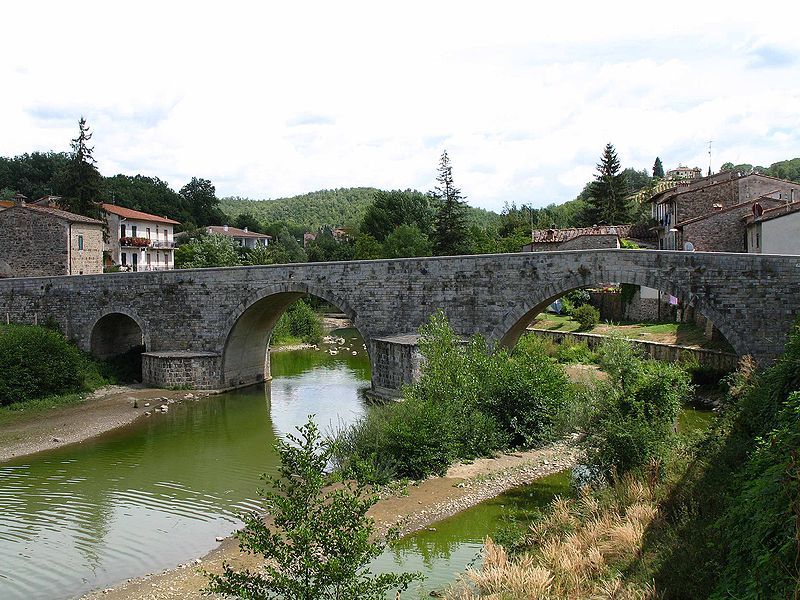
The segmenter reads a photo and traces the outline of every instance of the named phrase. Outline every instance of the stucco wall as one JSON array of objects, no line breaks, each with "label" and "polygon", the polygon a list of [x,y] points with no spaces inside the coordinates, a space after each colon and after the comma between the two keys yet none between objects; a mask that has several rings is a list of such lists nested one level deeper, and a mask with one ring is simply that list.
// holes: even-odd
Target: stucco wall
[{"label": "stucco wall", "polygon": [[796,212],[787,215],[761,222],[761,237],[762,243],[761,252],[768,254],[789,254],[800,255],[800,212]]}]

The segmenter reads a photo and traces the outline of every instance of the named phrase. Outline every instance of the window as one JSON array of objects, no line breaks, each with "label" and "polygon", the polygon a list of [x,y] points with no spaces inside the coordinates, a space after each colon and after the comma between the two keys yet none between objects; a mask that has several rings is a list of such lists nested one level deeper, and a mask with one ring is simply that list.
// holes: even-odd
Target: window
[{"label": "window", "polygon": [[149,227],[147,227],[146,230],[146,235],[149,240],[151,237],[151,231]]},{"label": "window", "polygon": [[121,252],[121,264],[124,266],[128,265],[127,264],[127,253],[123,252],[122,254]]},{"label": "window", "polygon": [[757,248],[760,247],[760,233],[757,232],[756,235],[756,246]]},{"label": "window", "polygon": [[80,251],[84,250],[84,239],[83,235],[78,235],[77,246],[78,244],[78,250]]},{"label": "window", "polygon": [[121,224],[120,227],[120,237],[124,238],[125,236],[126,238],[126,226],[125,224]]},{"label": "window", "polygon": [[131,237],[137,237],[137,227],[136,225],[132,225],[131,228]]}]

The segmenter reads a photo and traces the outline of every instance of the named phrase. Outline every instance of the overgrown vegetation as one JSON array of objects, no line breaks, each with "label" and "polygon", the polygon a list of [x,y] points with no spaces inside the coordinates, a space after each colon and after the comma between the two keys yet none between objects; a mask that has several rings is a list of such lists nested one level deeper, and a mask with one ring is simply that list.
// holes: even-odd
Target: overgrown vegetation
[{"label": "overgrown vegetation", "polygon": [[571,318],[579,324],[579,331],[586,331],[591,329],[599,323],[600,319],[600,314],[598,309],[588,304],[584,304],[572,309],[570,313]]},{"label": "overgrown vegetation", "polygon": [[336,448],[337,464],[346,472],[380,482],[400,477],[421,478],[433,473],[441,473],[455,460],[485,456],[506,448],[535,445],[551,440],[560,433],[561,415],[568,407],[570,386],[562,367],[546,355],[539,344],[522,339],[512,357],[504,351],[490,352],[480,336],[463,343],[454,333],[440,311],[421,330],[420,348],[426,360],[419,382],[404,389],[403,402],[386,405],[372,411],[356,425],[338,433]]},{"label": "overgrown vegetation", "polygon": [[273,330],[270,342],[272,345],[296,342],[302,342],[312,344],[317,344],[322,340],[323,332],[319,317],[306,299],[301,299],[289,306],[277,322]]},{"label": "overgrown vegetation", "polygon": [[584,492],[577,500],[557,499],[543,517],[532,523],[514,557],[488,541],[482,569],[469,571],[448,597],[455,598],[516,598],[729,599],[800,598],[800,325],[796,325],[783,355],[774,366],[760,373],[747,358],[727,381],[728,391],[719,419],[704,433],[675,434],[672,427],[677,401],[686,393],[689,378],[674,365],[654,365],[637,357],[619,340],[610,340],[601,352],[601,361],[611,380],[593,396],[593,418],[588,421],[586,443],[592,465],[603,470],[611,485]]},{"label": "overgrown vegetation", "polygon": [[[243,552],[262,554],[266,560],[259,572],[236,570],[226,562],[221,575],[206,573],[210,581],[208,591],[253,600],[280,599],[284,600],[347,599],[383,600],[389,590],[404,591],[419,575],[414,573],[373,575],[369,569],[369,562],[381,554],[386,544],[375,538],[374,523],[365,513],[378,499],[361,486],[349,481],[333,485],[325,470],[331,456],[331,446],[320,434],[311,417],[299,430],[299,436],[288,435],[288,441],[279,440],[276,447],[280,460],[277,476],[262,476],[268,487],[259,491],[270,523],[257,511],[243,516],[245,527],[236,534]],[[389,539],[395,538],[397,534],[390,532]]]}]

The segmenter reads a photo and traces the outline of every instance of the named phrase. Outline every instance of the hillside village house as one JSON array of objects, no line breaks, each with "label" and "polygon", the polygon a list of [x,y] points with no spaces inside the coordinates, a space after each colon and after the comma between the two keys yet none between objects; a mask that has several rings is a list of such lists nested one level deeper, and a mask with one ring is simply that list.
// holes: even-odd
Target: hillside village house
[{"label": "hillside village house", "polygon": [[621,248],[621,239],[630,236],[631,225],[596,225],[592,227],[576,228],[532,230],[531,234],[532,242],[523,246],[522,251],[525,252],[611,248]]},{"label": "hillside village house", "polygon": [[222,235],[230,238],[237,244],[242,247],[250,249],[260,246],[267,246],[272,238],[268,235],[248,231],[248,228],[241,229],[226,225],[222,226],[210,226],[206,228],[208,235]]},{"label": "hillside village house", "polygon": [[174,226],[180,224],[178,221],[110,204],[105,203],[101,205],[105,212],[108,226],[108,240],[106,246],[106,260],[126,271],[153,271],[174,269]]},{"label": "hillside village house", "polygon": [[103,272],[103,222],[62,210],[51,206],[28,204],[25,197],[18,194],[12,204],[0,210],[0,277],[24,277],[91,274]]},{"label": "hillside village house", "polygon": [[777,206],[763,210],[756,210],[745,217],[747,245],[747,252],[771,254],[785,254],[800,255],[800,199],[792,199]]},{"label": "hillside village house", "polygon": [[[732,232],[721,232],[719,215],[733,210],[739,220],[755,201],[771,205],[764,208],[771,208],[772,201],[792,201],[799,184],[756,173],[744,174],[732,170],[700,179],[683,181],[676,186],[654,194],[651,198],[651,213],[657,224],[654,230],[658,239],[658,248],[668,250],[701,249],[709,251],[731,251],[746,252],[746,246],[743,225],[740,233],[736,233],[733,246],[729,238]],[[686,228],[691,225],[691,234]],[[693,246],[686,246],[687,241]],[[715,237],[719,243],[713,241]]]}]

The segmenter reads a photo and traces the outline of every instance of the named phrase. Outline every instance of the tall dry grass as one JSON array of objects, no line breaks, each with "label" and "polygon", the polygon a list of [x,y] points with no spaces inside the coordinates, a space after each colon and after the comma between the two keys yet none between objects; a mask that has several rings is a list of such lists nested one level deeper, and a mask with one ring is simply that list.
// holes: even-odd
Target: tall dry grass
[{"label": "tall dry grass", "polygon": [[600,497],[585,495],[575,502],[556,497],[544,518],[530,527],[525,544],[527,550],[516,556],[509,556],[504,548],[487,538],[484,546],[482,567],[466,571],[445,596],[453,600],[489,599],[494,600],[654,600],[658,597],[653,586],[625,583],[621,572],[640,552],[645,531],[659,514],[651,487],[629,478],[616,484]]}]

